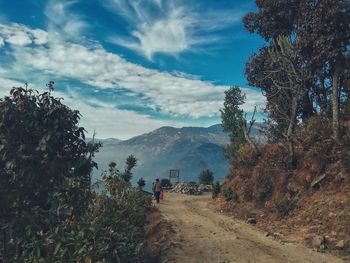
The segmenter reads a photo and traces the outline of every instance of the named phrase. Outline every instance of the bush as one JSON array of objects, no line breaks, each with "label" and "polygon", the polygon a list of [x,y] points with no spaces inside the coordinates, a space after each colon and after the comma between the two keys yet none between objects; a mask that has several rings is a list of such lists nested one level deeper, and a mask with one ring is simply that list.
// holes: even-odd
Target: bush
[{"label": "bush", "polygon": [[171,183],[170,179],[166,178],[162,178],[160,182],[161,182],[161,186],[164,187],[172,187],[172,183]]},{"label": "bush", "polygon": [[221,192],[221,186],[219,182],[215,182],[217,183],[213,184],[212,195],[212,197],[213,199],[217,197]]},{"label": "bush", "polygon": [[[50,92],[40,93],[34,90],[21,88],[12,88],[10,96],[0,99],[0,192],[1,199],[0,210],[0,239],[7,246],[0,245],[0,258],[6,262],[14,261],[19,262],[35,262],[44,257],[50,258],[50,250],[53,244],[49,244],[47,240],[51,240],[52,230],[57,228],[62,222],[73,220],[82,216],[90,204],[90,187],[91,181],[90,172],[96,165],[91,158],[101,145],[85,142],[84,128],[78,126],[80,116],[79,112],[70,109],[61,103],[60,99],[51,96]],[[53,82],[48,86],[52,88]]]},{"label": "bush", "polygon": [[253,198],[253,186],[251,184],[247,184],[243,187],[242,192],[244,201],[251,202]]},{"label": "bush", "polygon": [[223,190],[223,194],[227,202],[228,201],[237,201],[238,197],[234,190],[230,187],[225,187]]},{"label": "bush", "polygon": [[[65,106],[48,92],[41,94],[29,89],[13,88],[10,96],[0,100],[0,193],[2,199],[0,203],[0,257],[3,262],[141,262],[145,252],[144,245],[144,227],[147,213],[151,207],[151,197],[130,186],[131,170],[137,164],[134,156],[127,159],[125,171],[121,173],[112,161],[109,171],[103,174],[104,191],[100,194],[92,190],[90,172],[96,165],[91,159],[100,146],[99,144],[85,142],[84,129],[78,126],[80,116],[78,111],[73,111]],[[52,82],[48,85],[52,89]]]},{"label": "bush", "polygon": [[212,184],[214,179],[213,172],[208,169],[203,171],[202,171],[199,176],[199,183],[202,184],[208,185]]},{"label": "bush", "polygon": [[313,116],[300,125],[299,130],[298,128],[299,135],[298,135],[303,141],[305,143],[308,145],[312,145],[317,142],[332,138],[332,125],[329,119],[325,118],[321,116]]},{"label": "bush", "polygon": [[[140,191],[127,185],[124,181],[113,177],[108,184],[107,190],[102,193],[93,197],[91,205],[84,215],[79,220],[79,224],[72,224],[68,220],[56,228],[52,237],[55,248],[55,253],[51,256],[51,260],[55,260],[59,262],[141,262],[145,254],[144,238],[145,240],[144,226],[146,219],[146,215],[151,207],[151,197]],[[113,189],[119,189],[123,191],[117,192]]]},{"label": "bush", "polygon": [[273,191],[273,184],[270,178],[266,176],[262,175],[257,175],[255,179],[255,192],[256,198],[260,201],[262,201],[268,198],[272,195]]},{"label": "bush", "polygon": [[294,203],[290,200],[286,198],[282,199],[282,200],[275,203],[275,208],[277,212],[280,217],[283,217],[289,214],[295,207]]},{"label": "bush", "polygon": [[137,183],[139,188],[139,189],[143,189],[143,188],[145,185],[146,184],[144,179],[142,178],[140,178]]},{"label": "bush", "polygon": [[237,160],[238,164],[248,167],[254,166],[258,160],[258,156],[254,151],[251,145],[249,144],[241,144],[239,148],[237,154]]}]

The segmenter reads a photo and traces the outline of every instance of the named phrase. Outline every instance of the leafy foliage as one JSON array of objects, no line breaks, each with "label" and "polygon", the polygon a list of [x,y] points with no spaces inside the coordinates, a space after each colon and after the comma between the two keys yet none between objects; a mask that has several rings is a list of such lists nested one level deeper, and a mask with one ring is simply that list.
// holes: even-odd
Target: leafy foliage
[{"label": "leafy foliage", "polygon": [[0,190],[2,198],[0,211],[1,215],[2,240],[7,244],[5,248],[1,245],[1,253],[5,259],[10,257],[17,261],[24,261],[41,257],[45,248],[43,243],[48,236],[52,227],[56,226],[63,220],[73,220],[80,217],[89,204],[90,172],[96,165],[91,158],[100,145],[85,142],[84,129],[78,126],[80,116],[78,111],[72,111],[61,103],[60,99],[56,99],[48,92],[41,94],[34,90],[21,88],[12,88],[10,96],[0,100]]},{"label": "leafy foliage", "polygon": [[272,195],[273,191],[273,184],[271,180],[268,176],[264,175],[257,175],[257,176],[255,179],[255,190],[256,198],[261,201],[262,201],[266,199]]},{"label": "leafy foliage", "polygon": [[213,177],[213,172],[208,169],[207,169],[203,171],[202,171],[199,176],[199,183],[202,184],[209,185],[213,184],[214,176]]},{"label": "leafy foliage", "polygon": [[146,184],[145,180],[142,178],[140,178],[137,183],[139,188],[142,189],[143,189],[143,188]]},{"label": "leafy foliage", "polygon": [[223,196],[225,197],[226,201],[237,201],[238,197],[234,190],[230,187],[224,187],[223,192]]},{"label": "leafy foliage", "polygon": [[277,212],[277,214],[281,217],[287,216],[295,207],[295,204],[289,199],[285,198],[275,203],[275,208]]},{"label": "leafy foliage", "polygon": [[74,111],[62,104],[60,99],[54,98],[50,92],[54,89],[51,81],[48,86],[51,91],[40,94],[35,90],[19,88],[13,88],[9,96],[0,100],[0,193],[2,200],[0,207],[0,258],[5,262],[141,262],[144,255],[144,230],[145,216],[151,205],[151,199],[142,192],[130,186],[132,169],[136,164],[136,159],[132,156],[127,159],[125,171],[121,173],[113,162],[103,177],[106,190],[99,195],[91,189],[91,169],[97,165],[91,159],[101,145],[93,142],[85,143],[84,128],[77,126],[80,116],[78,111]]},{"label": "leafy foliage", "polygon": [[215,182],[213,185],[212,196],[213,199],[217,197],[221,192],[221,186],[219,182]]},{"label": "leafy foliage", "polygon": [[224,108],[220,111],[221,113],[222,124],[225,131],[229,133],[230,139],[230,146],[226,150],[226,155],[229,160],[235,160],[237,157],[237,153],[239,146],[245,142],[243,127],[245,125],[245,121],[243,111],[239,108],[244,102],[245,96],[241,94],[241,91],[239,87],[231,87],[229,90],[225,91],[225,95]]},{"label": "leafy foliage", "polygon": [[[258,11],[254,13],[250,13],[243,19],[247,30],[258,34],[266,40],[266,44],[255,54],[251,57],[246,66],[246,74],[250,85],[260,88],[266,96],[267,100],[266,110],[270,118],[268,122],[272,124],[273,137],[283,139],[283,133],[286,133],[289,119],[280,115],[292,116],[293,96],[298,89],[304,91],[293,107],[297,106],[297,113],[298,119],[304,120],[316,114],[324,115],[333,119],[333,133],[337,138],[339,121],[347,117],[345,109],[350,105],[348,84],[349,80],[350,60],[349,48],[350,42],[350,1],[338,0],[328,0],[319,2],[298,0],[276,1],[269,0],[265,1],[256,0]],[[290,54],[285,53],[281,44],[275,51],[279,53],[284,53],[283,60],[294,57],[294,59],[288,59],[295,65],[293,70],[287,72],[283,69],[288,69],[287,65],[281,66],[282,59],[277,60],[270,56],[269,51],[276,46],[281,38],[288,39],[291,44]],[[292,79],[290,74],[298,71],[305,74],[300,74],[292,81],[300,84],[291,86],[293,88],[285,89],[279,88],[281,83],[287,83]]]},{"label": "leafy foliage", "polygon": [[161,182],[161,186],[164,187],[171,187],[172,185],[172,184],[170,180],[171,179],[165,178],[163,178],[159,181]]}]

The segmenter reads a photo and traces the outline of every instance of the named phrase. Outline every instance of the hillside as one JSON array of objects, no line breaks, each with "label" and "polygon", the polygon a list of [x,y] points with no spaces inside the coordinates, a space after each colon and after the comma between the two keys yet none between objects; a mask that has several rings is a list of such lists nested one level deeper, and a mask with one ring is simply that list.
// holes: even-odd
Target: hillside
[{"label": "hillside", "polygon": [[100,140],[104,145],[97,154],[95,160],[99,166],[99,171],[94,172],[94,178],[97,179],[101,171],[107,168],[109,162],[115,161],[121,169],[128,155],[133,154],[138,160],[138,165],[135,171],[133,181],[136,182],[141,177],[145,178],[148,182],[158,177],[162,178],[168,177],[169,169],[180,169],[180,174],[181,180],[197,180],[197,176],[203,168],[213,170],[216,180],[222,180],[226,175],[228,171],[228,164],[223,155],[222,146],[226,145],[229,141],[228,135],[223,130],[221,125],[214,125],[207,128],[199,127],[186,127],[182,128],[162,127],[149,133],[134,137],[128,140],[122,141],[115,139],[110,139]]}]

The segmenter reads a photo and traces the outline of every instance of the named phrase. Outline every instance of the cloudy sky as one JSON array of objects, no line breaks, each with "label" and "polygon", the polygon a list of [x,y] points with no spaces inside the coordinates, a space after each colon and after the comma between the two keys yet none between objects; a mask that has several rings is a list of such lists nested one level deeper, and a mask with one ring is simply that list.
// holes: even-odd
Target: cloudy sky
[{"label": "cloudy sky", "polygon": [[55,96],[64,98],[64,103],[80,111],[82,115],[81,125],[87,129],[89,137],[96,129],[97,137],[126,139],[163,126],[207,126],[221,122],[219,111],[223,103],[225,89],[233,85],[239,85],[248,98],[243,108],[248,113],[252,111],[255,105],[262,107],[264,99],[259,91],[248,86],[244,74],[244,64],[251,54],[258,49],[262,42],[260,38],[245,31],[241,19],[247,12],[255,10],[254,1],[242,0],[80,0],[73,1],[55,0],[0,0],[0,97],[7,95],[12,86],[22,86],[27,81],[31,87],[41,90],[45,90],[45,84],[51,80],[55,82]]}]

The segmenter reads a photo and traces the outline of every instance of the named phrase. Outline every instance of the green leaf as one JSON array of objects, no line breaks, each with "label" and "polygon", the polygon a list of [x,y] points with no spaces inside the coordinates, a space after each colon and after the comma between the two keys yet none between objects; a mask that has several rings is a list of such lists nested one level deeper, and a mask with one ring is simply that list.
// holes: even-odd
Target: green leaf
[{"label": "green leaf", "polygon": [[61,242],[60,242],[56,244],[54,251],[54,255],[56,255],[61,247]]}]

